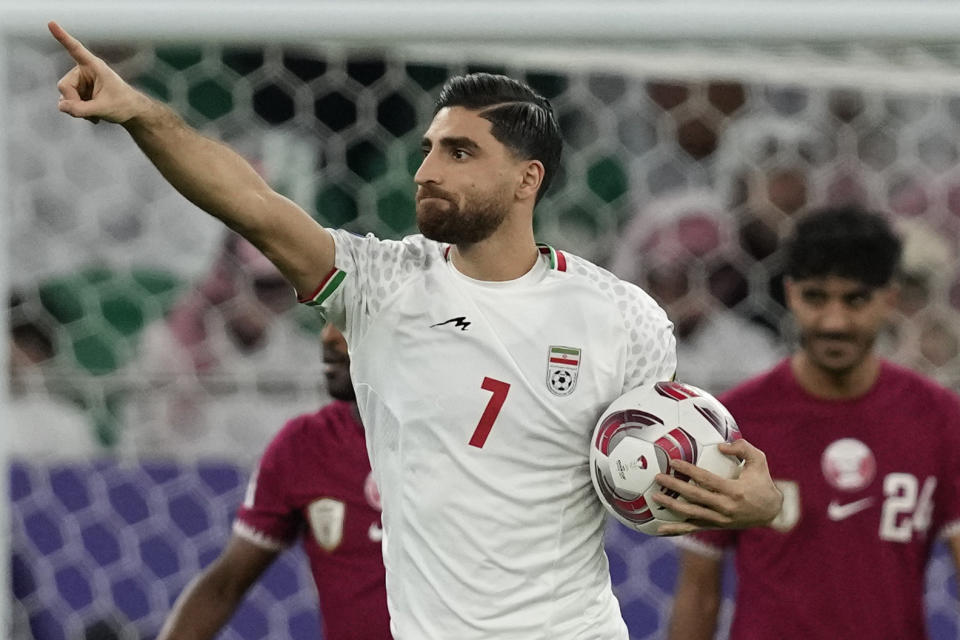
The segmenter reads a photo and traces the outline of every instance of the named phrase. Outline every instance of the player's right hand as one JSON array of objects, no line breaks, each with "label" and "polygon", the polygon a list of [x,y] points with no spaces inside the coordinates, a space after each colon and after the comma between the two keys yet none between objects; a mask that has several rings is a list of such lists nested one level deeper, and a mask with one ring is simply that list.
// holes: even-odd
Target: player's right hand
[{"label": "player's right hand", "polygon": [[150,105],[151,100],[130,86],[101,59],[95,56],[76,39],[55,22],[51,21],[47,24],[51,34],[66,50],[76,63],[75,67],[62,77],[57,86],[60,93],[59,110],[72,116],[97,122],[101,119],[123,124],[141,113]]}]

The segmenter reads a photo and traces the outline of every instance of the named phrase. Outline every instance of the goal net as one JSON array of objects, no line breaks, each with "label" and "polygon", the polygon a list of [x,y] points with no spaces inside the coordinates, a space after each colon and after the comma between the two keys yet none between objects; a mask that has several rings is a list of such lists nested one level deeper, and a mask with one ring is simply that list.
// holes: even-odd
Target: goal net
[{"label": "goal net", "polygon": [[[1,238],[6,240],[3,274],[10,362],[3,407],[12,591],[6,622],[14,638],[153,638],[179,591],[222,549],[251,468],[268,439],[289,418],[325,403],[317,335],[323,320],[296,306],[270,266],[168,187],[120,128],[71,120],[56,110],[56,81],[71,65],[42,27],[53,16],[138,87],[172,105],[193,126],[236,147],[277,188],[325,224],[392,238],[415,232],[412,179],[420,158],[420,140],[441,83],[453,73],[499,71],[524,80],[553,101],[566,141],[562,171],[537,211],[537,239],[594,261],[649,289],[692,337],[707,317],[711,332],[681,342],[681,379],[718,392],[775,361],[791,338],[778,290],[778,240],[797,214],[813,206],[854,202],[890,213],[906,239],[902,302],[882,342],[883,353],[956,389],[960,386],[960,290],[955,257],[960,231],[960,47],[944,22],[953,9],[933,1],[925,12],[884,3],[871,16],[835,2],[836,24],[826,4],[809,3],[814,25],[797,25],[789,9],[718,12],[699,4],[700,16],[636,3],[612,3],[607,17],[568,1],[504,26],[496,11],[514,11],[506,3],[431,4],[413,15],[380,2],[360,2],[337,13],[282,4],[274,13],[240,1],[224,19],[213,2],[129,12],[58,16],[9,12],[0,31],[0,110],[5,130],[0,163]],[[664,632],[678,566],[674,545],[611,525],[607,541],[614,581],[633,638],[659,638]],[[319,627],[311,579],[302,554],[283,555],[219,638],[317,637]],[[960,636],[956,581],[948,554],[939,545],[928,573],[927,607],[932,638]],[[732,602],[726,598],[722,616],[728,625]]]}]

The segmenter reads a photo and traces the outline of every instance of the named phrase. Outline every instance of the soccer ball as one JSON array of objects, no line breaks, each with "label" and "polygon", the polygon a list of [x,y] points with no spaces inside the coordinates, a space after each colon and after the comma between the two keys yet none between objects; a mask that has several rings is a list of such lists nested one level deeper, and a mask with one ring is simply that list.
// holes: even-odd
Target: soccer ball
[{"label": "soccer ball", "polygon": [[621,523],[645,534],[656,535],[660,524],[683,521],[687,518],[654,502],[651,497],[661,491],[678,498],[677,493],[668,491],[654,480],[657,473],[667,473],[689,481],[689,476],[677,473],[669,466],[669,459],[681,459],[725,478],[734,478],[739,474],[741,460],[717,451],[717,444],[733,442],[741,437],[735,421],[728,411],[716,398],[699,388],[679,382],[658,382],[628,391],[612,403],[596,423],[590,450],[590,467],[594,487],[602,503]]}]

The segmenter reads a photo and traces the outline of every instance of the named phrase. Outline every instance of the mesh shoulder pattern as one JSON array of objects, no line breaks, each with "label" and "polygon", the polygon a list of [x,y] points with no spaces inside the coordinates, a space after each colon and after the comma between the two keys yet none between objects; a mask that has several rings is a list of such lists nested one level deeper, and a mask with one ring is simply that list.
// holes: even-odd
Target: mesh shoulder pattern
[{"label": "mesh shoulder pattern", "polygon": [[603,299],[607,301],[621,318],[627,340],[625,391],[647,382],[671,379],[676,371],[676,344],[673,332],[673,326],[663,310],[650,295],[634,284],[621,280],[608,271],[578,256],[566,254],[568,272],[575,277],[581,279]]},{"label": "mesh shoulder pattern", "polygon": [[361,236],[342,230],[331,230],[336,244],[335,270],[327,280],[337,280],[336,291],[328,291],[322,305],[330,320],[342,328],[349,339],[351,335],[362,334],[366,321],[378,314],[385,300],[402,287],[405,282],[430,268],[435,262],[444,260],[446,245],[429,240],[419,234],[406,237],[401,240],[382,240],[371,234]]}]

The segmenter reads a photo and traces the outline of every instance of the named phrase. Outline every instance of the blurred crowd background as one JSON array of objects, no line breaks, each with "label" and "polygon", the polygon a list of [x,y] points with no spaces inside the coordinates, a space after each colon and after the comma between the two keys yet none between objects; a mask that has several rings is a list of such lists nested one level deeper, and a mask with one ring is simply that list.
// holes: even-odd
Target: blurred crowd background
[{"label": "blurred crowd background", "polygon": [[[412,175],[420,161],[420,139],[438,88],[450,74],[467,71],[505,72],[524,79],[554,103],[566,141],[562,172],[537,210],[537,239],[594,261],[649,291],[677,324],[680,379],[717,393],[773,364],[789,351],[793,331],[783,318],[778,242],[796,216],[821,205],[855,203],[889,214],[906,239],[899,308],[883,338],[882,353],[960,391],[960,283],[955,255],[960,235],[960,94],[832,86],[720,80],[683,80],[616,73],[543,71],[522,65],[496,66],[409,60],[401,56],[320,48],[116,45],[91,47],[142,90],[172,104],[191,125],[227,141],[252,161],[273,186],[299,203],[324,224],[391,238],[415,232]],[[105,625],[125,637],[149,637],[165,598],[179,589],[223,530],[249,464],[287,418],[325,403],[318,336],[324,319],[295,304],[294,293],[255,249],[201,214],[168,187],[120,128],[72,121],[56,111],[54,84],[68,66],[63,54],[46,42],[16,41],[10,60],[9,159],[12,211],[4,218],[9,227],[12,454],[20,460],[13,495],[24,521],[22,574],[40,570],[62,591],[62,568],[87,557],[64,542],[37,543],[59,533],[91,545],[133,545],[144,556],[144,542],[98,531],[91,532],[91,505],[128,486],[143,502],[159,501],[169,536],[199,549],[188,562],[178,548],[156,554],[160,586],[142,586],[147,607],[120,607],[136,624]],[[663,621],[676,568],[663,546],[638,559],[624,551],[636,538],[614,530],[611,560],[635,637],[654,637]],[[192,533],[170,505],[184,495],[194,510],[219,509],[207,527]],[[69,638],[98,620],[92,596],[72,622],[50,623]],[[933,612],[956,606],[956,580],[935,576]],[[43,580],[31,578],[33,587],[20,587],[26,618],[39,616]],[[113,571],[85,581],[87,590],[125,590]],[[82,467],[62,486],[37,461]],[[72,526],[30,520],[49,510],[80,519]],[[956,615],[946,612],[931,628],[956,633]],[[183,475],[200,477],[201,490],[184,489]],[[63,499],[79,486],[89,493],[88,501]]]}]

